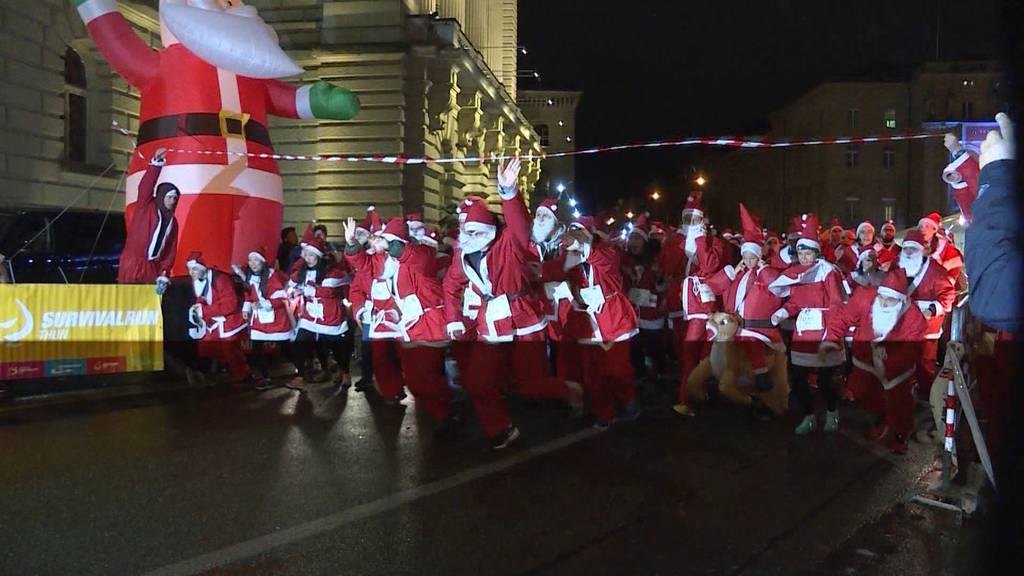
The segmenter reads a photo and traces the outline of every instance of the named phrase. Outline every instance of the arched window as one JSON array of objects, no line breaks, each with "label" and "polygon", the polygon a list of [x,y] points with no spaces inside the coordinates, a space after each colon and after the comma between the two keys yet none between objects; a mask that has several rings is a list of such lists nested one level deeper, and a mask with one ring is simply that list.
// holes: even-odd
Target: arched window
[{"label": "arched window", "polygon": [[67,47],[64,56],[64,93],[65,97],[64,106],[64,160],[73,163],[85,164],[87,157],[87,91],[86,68],[82,58],[78,52],[71,47]]}]

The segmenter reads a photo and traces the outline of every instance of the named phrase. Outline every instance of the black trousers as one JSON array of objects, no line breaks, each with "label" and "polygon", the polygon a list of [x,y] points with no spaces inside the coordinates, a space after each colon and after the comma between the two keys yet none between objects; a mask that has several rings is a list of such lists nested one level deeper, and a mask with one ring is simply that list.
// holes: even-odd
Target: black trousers
[{"label": "black trousers", "polygon": [[806,416],[814,413],[812,396],[808,381],[808,377],[811,371],[816,371],[818,388],[826,402],[826,406],[829,411],[837,411],[839,395],[832,383],[832,377],[836,367],[827,367],[815,368],[793,365],[790,369],[792,393]]},{"label": "black trousers", "polygon": [[339,335],[328,335],[316,333],[305,329],[299,329],[292,346],[295,350],[293,358],[300,375],[306,377],[307,365],[315,356],[319,359],[322,369],[326,369],[329,355],[333,354],[339,368],[343,374],[348,373],[352,351],[352,337],[350,331]]}]

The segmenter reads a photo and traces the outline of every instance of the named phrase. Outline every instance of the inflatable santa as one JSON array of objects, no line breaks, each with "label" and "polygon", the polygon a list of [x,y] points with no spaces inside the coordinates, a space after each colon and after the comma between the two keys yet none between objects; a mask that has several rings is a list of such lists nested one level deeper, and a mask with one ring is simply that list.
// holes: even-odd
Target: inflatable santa
[{"label": "inflatable santa", "polygon": [[175,274],[184,272],[185,255],[201,248],[210,265],[227,269],[232,262],[244,261],[252,245],[276,246],[282,213],[282,181],[274,160],[266,156],[274,152],[267,125],[268,114],[290,118],[348,120],[358,112],[360,102],[352,92],[322,81],[299,87],[276,80],[303,72],[279,47],[276,32],[259,17],[256,8],[238,0],[161,0],[159,7],[162,49],[152,50],[117,10],[117,0],[72,0],[97,46],[111,66],[141,94],[137,148],[130,163],[126,188],[126,217],[129,231],[146,165],[157,148],[167,148],[167,161],[159,181],[172,183],[182,193],[176,211],[179,228]]}]

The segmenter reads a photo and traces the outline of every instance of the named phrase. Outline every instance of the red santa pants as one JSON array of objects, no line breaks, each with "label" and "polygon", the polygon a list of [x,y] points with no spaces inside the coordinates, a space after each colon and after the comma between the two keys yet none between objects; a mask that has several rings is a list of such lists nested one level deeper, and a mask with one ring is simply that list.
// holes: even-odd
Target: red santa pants
[{"label": "red santa pants", "polygon": [[486,434],[492,437],[509,427],[511,421],[501,395],[505,375],[511,374],[514,389],[521,397],[567,399],[569,393],[564,380],[547,374],[547,361],[544,341],[513,341],[515,342],[494,344],[483,342],[473,343],[463,384],[472,402],[476,413]]},{"label": "red santa pants", "polygon": [[737,343],[744,351],[752,369],[755,374],[762,374],[767,372],[765,356],[765,350],[766,344],[763,342],[754,338],[737,338]]},{"label": "red santa pants", "polygon": [[583,379],[590,401],[591,412],[599,421],[610,422],[617,414],[619,410],[635,399],[636,389],[634,379],[634,372],[630,356],[630,341],[614,343],[608,351],[598,345],[580,345],[583,369]]},{"label": "red santa pants", "polygon": [[442,419],[448,415],[451,396],[451,390],[448,386],[444,370],[445,347],[415,346],[398,348],[405,383],[415,398],[417,404],[438,420]]},{"label": "red santa pants", "polygon": [[558,377],[568,381],[582,382],[583,378],[583,369],[581,351],[581,347],[577,342],[569,340],[561,340],[559,341],[551,341],[551,344],[554,349],[556,360],[556,372]]},{"label": "red santa pants", "polygon": [[405,385],[403,377],[397,340],[373,339],[371,343],[372,361],[374,378],[380,392],[385,397],[391,398],[397,396]]},{"label": "red santa pants", "polygon": [[939,341],[936,339],[924,340],[921,350],[921,356],[918,362],[916,372],[916,377],[918,394],[922,394],[927,398],[937,373],[936,361]]},{"label": "red santa pants", "polygon": [[685,403],[687,399],[686,381],[689,375],[710,351],[710,344],[707,338],[706,319],[685,320],[681,319],[673,319],[673,341],[680,367],[679,403]]},{"label": "red santa pants", "polygon": [[890,433],[907,435],[912,431],[914,402],[912,388],[909,379],[888,390],[884,390],[882,385],[874,375],[854,366],[849,377],[848,382],[857,388],[859,394],[856,398],[857,403],[864,409],[875,414],[881,418],[889,429]]},{"label": "red santa pants", "polygon": [[228,369],[233,382],[240,382],[250,375],[250,369],[247,363],[240,339],[222,340],[204,339],[197,342],[197,353],[199,357],[214,359],[226,365]]}]

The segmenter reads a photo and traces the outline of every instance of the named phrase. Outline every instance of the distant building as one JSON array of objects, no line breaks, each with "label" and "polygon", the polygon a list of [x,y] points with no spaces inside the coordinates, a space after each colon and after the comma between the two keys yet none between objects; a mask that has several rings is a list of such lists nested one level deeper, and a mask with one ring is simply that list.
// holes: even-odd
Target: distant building
[{"label": "distant building", "polygon": [[[278,32],[281,44],[306,71],[302,80],[326,79],[356,91],[364,105],[360,114],[349,122],[271,120],[271,135],[277,153],[459,157],[518,153],[535,157],[523,167],[521,186],[528,194],[540,176],[540,138],[516,105],[518,0],[249,0]],[[5,206],[65,206],[95,179],[95,187],[75,204],[82,208],[123,210],[123,197],[112,199],[135,140],[111,129],[112,121],[134,133],[138,128],[138,94],[110,69],[96,51],[71,3],[66,0],[8,1],[0,12],[0,131],[0,187]],[[340,235],[343,218],[361,215],[371,203],[386,217],[420,209],[429,221],[440,220],[468,192],[495,196],[494,164],[474,162],[430,163],[419,165],[280,161],[285,191],[285,225],[300,225],[314,219],[326,224],[332,235]],[[151,46],[160,45],[155,0],[118,0],[120,11]]]},{"label": "distant building", "polygon": [[[517,100],[524,115],[538,133],[543,151],[548,154],[560,152],[576,148],[575,116],[582,92],[546,90],[520,90]],[[559,186],[564,187],[564,199],[577,193],[575,185],[575,157],[570,157],[545,159],[537,187],[538,197],[558,195]]]},{"label": "distant building", "polygon": [[[865,219],[876,223],[893,218],[898,224],[915,223],[920,216],[933,209],[946,213],[957,210],[939,176],[949,157],[940,138],[922,140],[864,144],[810,146],[769,150],[736,150],[711,161],[706,168],[709,180],[706,202],[717,220],[736,221],[736,205],[741,200],[769,226],[783,229],[790,216],[805,211],[816,211],[824,223],[837,216],[850,229]],[[805,138],[887,134],[945,127],[958,133],[963,122],[991,120],[997,111],[1006,109],[1006,92],[994,62],[925,63],[908,81],[844,81],[823,83],[769,116],[771,130],[763,136],[769,139]]]}]

